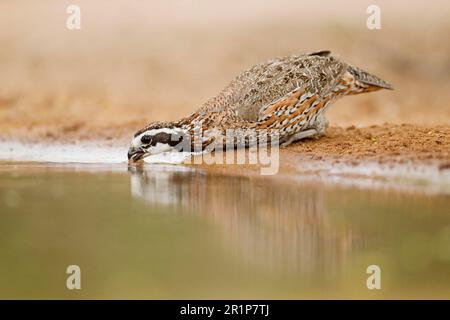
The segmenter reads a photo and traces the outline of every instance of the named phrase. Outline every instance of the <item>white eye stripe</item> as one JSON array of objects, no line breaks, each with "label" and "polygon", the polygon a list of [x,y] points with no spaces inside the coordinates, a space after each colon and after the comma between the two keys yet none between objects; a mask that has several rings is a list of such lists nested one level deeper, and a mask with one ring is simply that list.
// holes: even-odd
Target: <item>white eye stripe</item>
[{"label": "white eye stripe", "polygon": [[162,128],[160,129],[153,129],[146,131],[139,135],[139,136],[148,135],[152,135],[152,136],[162,132],[162,133],[173,134],[178,134],[182,131],[180,129]]}]

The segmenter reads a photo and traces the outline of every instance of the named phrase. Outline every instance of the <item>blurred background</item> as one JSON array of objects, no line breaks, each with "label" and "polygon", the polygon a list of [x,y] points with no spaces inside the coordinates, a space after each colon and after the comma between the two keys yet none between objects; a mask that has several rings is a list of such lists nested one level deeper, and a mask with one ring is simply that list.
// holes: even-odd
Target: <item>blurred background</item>
[{"label": "blurred background", "polygon": [[[363,126],[386,123],[411,123],[427,125],[450,124],[450,109],[446,102],[450,97],[450,45],[446,39],[450,29],[448,1],[298,1],[190,1],[186,0],[166,1],[61,1],[41,0],[37,1],[1,0],[0,6],[0,135],[17,138],[44,137],[60,137],[71,134],[79,138],[94,138],[98,136],[120,137],[153,120],[174,120],[201,106],[204,101],[217,93],[237,74],[253,64],[279,56],[325,49],[330,49],[346,61],[361,67],[394,84],[396,91],[357,96],[339,101],[329,112],[330,123],[335,126]],[[81,7],[81,30],[67,30],[66,25],[66,9],[71,3]],[[381,30],[369,30],[366,26],[367,8],[371,3],[381,7]]]},{"label": "blurred background", "polygon": [[[0,0],[0,138],[3,142],[0,167],[0,298],[356,298],[449,298],[450,268],[450,225],[448,192],[416,192],[376,187],[391,178],[395,185],[433,187],[439,177],[449,186],[450,151],[450,86],[449,1],[242,1],[180,0],[174,1]],[[328,112],[331,128],[323,139],[307,141],[292,147],[302,158],[285,150],[283,163],[292,163],[292,170],[271,178],[250,175],[247,167],[238,172],[179,166],[146,166],[142,170],[125,165],[126,144],[132,132],[153,120],[174,120],[200,107],[204,101],[218,93],[236,75],[252,65],[279,56],[327,49],[393,84],[396,89],[341,99]],[[336,174],[325,180],[303,181],[297,167],[303,166],[305,157],[318,164],[324,155],[349,160],[352,167],[361,159],[378,159],[380,163],[403,163],[415,157],[426,162],[438,158],[440,167],[435,166],[414,181],[387,175],[379,179],[363,175],[357,188]],[[124,163],[108,164],[104,141],[90,149],[66,149],[57,143],[50,143],[67,163],[18,162],[17,153],[45,155],[47,161],[55,159],[43,143],[17,145],[11,140],[56,139],[79,140],[108,138],[123,158]],[[82,290],[69,291],[65,286],[67,265],[78,264],[82,270]],[[373,264],[382,266],[382,290],[368,290],[366,267]],[[73,3],[81,7],[81,30],[66,29],[67,7]],[[371,3],[380,6],[382,30],[368,30],[366,9]],[[74,164],[69,151],[92,157],[97,164]],[[405,176],[417,173],[405,165]]]}]

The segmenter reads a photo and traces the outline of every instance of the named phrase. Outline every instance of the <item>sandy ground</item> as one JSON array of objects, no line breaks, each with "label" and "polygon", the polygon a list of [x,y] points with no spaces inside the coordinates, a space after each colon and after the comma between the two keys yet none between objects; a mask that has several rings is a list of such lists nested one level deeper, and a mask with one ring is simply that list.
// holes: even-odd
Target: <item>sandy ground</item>
[{"label": "sandy ground", "polygon": [[249,2],[230,1],[225,3],[202,1],[193,3],[184,1],[143,3],[131,1],[126,7],[117,1],[77,1],[82,9],[82,30],[69,32],[65,27],[67,1],[56,2],[43,0],[32,4],[27,1],[1,1],[0,8],[0,129],[0,140],[66,142],[100,139],[122,144],[130,139],[132,133],[150,121],[177,119],[196,109],[208,98],[214,95],[238,73],[252,64],[277,56],[330,48],[347,61],[363,68],[394,84],[396,91],[383,91],[341,99],[329,111],[330,127],[325,137],[294,144],[282,152],[288,157],[299,155],[317,159],[338,159],[350,162],[370,161],[400,163],[410,161],[424,163],[433,162],[443,169],[450,167],[450,90],[450,44],[444,40],[450,29],[447,19],[450,7],[446,1],[410,5],[408,1],[378,1],[382,11],[382,30],[367,30],[366,23],[368,1],[319,4],[313,1]]},{"label": "sandy ground", "polygon": [[291,146],[288,151],[292,153],[300,153],[304,155],[311,155],[312,160],[326,158],[346,160],[350,162],[356,162],[364,160],[375,161],[382,163],[390,162],[403,163],[410,161],[417,161],[433,163],[439,162],[441,169],[450,168],[450,126],[422,126],[405,124],[401,125],[390,125],[386,124],[379,126],[374,125],[369,127],[359,128],[352,126],[341,128],[334,127],[330,128],[325,136],[317,139],[309,139]]}]

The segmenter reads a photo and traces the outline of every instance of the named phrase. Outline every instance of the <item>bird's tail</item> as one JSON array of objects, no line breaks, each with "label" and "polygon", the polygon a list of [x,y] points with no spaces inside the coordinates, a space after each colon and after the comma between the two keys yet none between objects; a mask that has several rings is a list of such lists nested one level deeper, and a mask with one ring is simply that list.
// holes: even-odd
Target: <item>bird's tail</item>
[{"label": "bird's tail", "polygon": [[349,75],[353,78],[353,83],[352,88],[348,94],[355,94],[373,91],[382,89],[386,89],[393,90],[393,86],[387,82],[375,76],[356,67],[352,66],[348,66],[347,71]]}]

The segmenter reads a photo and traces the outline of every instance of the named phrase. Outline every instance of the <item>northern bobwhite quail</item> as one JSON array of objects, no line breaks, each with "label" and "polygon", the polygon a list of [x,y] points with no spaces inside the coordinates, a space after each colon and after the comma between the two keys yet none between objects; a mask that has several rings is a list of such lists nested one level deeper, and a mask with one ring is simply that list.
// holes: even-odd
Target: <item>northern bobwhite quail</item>
[{"label": "northern bobwhite quail", "polygon": [[[390,84],[354,66],[348,64],[333,56],[329,50],[311,53],[277,58],[254,66],[239,75],[215,97],[209,100],[197,111],[178,121],[170,122],[154,122],[134,134],[128,154],[128,159],[132,162],[138,161],[149,155],[172,151],[202,151],[212,146],[229,147],[229,142],[225,138],[228,132],[238,132],[237,137],[243,132],[256,131],[263,132],[273,139],[285,146],[295,141],[309,137],[323,134],[328,126],[324,114],[330,104],[339,97],[384,89],[393,89]],[[242,146],[249,146],[253,141],[246,136]],[[234,142],[231,147],[236,147],[238,143]]]}]

